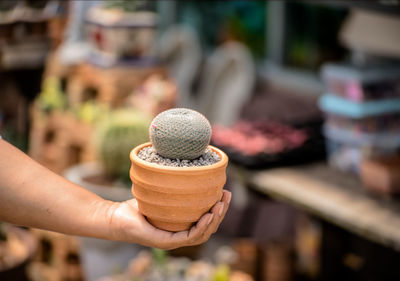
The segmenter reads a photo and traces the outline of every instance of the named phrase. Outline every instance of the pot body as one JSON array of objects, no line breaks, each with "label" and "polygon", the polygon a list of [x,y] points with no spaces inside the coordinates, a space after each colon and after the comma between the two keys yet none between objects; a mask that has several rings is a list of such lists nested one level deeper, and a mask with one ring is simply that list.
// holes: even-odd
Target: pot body
[{"label": "pot body", "polygon": [[170,167],[147,162],[141,159],[137,156],[138,152],[143,148],[147,146],[151,146],[151,143],[145,143],[134,148],[131,152],[130,156],[132,163],[130,172],[130,176],[132,181],[132,192],[137,201],[140,212],[147,217],[150,223],[158,228],[170,231],[181,231],[189,229],[193,224],[199,220],[201,216],[209,211],[213,205],[221,199],[223,187],[226,181],[226,169],[228,162],[228,158],[224,152],[214,147],[210,146],[213,151],[219,154],[221,160],[213,165],[198,167]]},{"label": "pot body", "polygon": [[129,186],[125,186],[121,184],[115,183],[109,183],[109,182],[102,184],[89,181],[88,178],[95,177],[106,174],[100,163],[96,162],[88,162],[71,166],[64,173],[64,177],[70,181],[76,184],[81,186],[90,191],[107,200],[121,202],[126,200],[133,199],[129,190]]}]

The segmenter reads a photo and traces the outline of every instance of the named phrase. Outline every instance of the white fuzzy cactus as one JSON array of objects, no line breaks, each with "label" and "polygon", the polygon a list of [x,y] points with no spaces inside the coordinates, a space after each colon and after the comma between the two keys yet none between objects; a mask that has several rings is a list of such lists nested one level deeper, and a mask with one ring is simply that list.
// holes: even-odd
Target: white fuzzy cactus
[{"label": "white fuzzy cactus", "polygon": [[191,160],[197,158],[202,155],[209,144],[211,136],[211,126],[208,120],[201,114],[194,110],[183,108],[176,108],[174,109],[166,110],[155,117],[151,123],[149,131],[151,142],[157,153],[164,157],[172,159]]}]

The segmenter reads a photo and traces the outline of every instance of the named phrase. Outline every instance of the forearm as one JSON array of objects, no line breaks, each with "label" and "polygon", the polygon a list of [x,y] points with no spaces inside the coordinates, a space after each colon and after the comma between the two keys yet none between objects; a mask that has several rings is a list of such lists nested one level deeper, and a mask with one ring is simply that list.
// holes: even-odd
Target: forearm
[{"label": "forearm", "polygon": [[0,220],[20,225],[45,229],[69,234],[103,238],[111,238],[109,225],[112,213],[117,204],[102,199],[96,195],[72,183],[43,167],[9,144],[0,139]]},{"label": "forearm", "polygon": [[87,190],[72,183],[48,170],[34,161],[11,145],[0,139],[0,221],[5,221],[19,225],[39,228],[68,234],[139,243],[148,246],[169,249],[203,243],[216,231],[227,211],[230,199],[230,193],[225,191],[222,200],[216,203],[209,213],[204,214],[200,219],[190,230],[175,233],[154,228],[138,210],[137,201],[133,199],[120,203],[104,200]]}]

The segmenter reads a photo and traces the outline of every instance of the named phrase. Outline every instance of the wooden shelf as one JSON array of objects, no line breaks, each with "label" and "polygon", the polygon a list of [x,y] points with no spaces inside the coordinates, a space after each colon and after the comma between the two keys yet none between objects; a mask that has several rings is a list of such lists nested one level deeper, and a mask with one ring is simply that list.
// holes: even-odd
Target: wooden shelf
[{"label": "wooden shelf", "polygon": [[247,173],[248,180],[253,188],[278,200],[287,202],[325,220],[341,227],[351,232],[373,241],[400,251],[400,203],[393,200],[374,197],[365,191],[360,182],[353,176],[341,173],[330,168],[325,164],[312,164],[314,165],[286,168],[281,168]]}]

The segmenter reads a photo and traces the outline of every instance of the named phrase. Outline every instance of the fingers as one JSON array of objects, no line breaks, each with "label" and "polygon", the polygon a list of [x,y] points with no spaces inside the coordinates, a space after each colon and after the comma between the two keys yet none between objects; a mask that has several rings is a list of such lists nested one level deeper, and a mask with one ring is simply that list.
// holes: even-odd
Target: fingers
[{"label": "fingers", "polygon": [[221,223],[225,216],[228,210],[231,200],[232,195],[231,192],[224,190],[224,193],[221,201],[224,203],[224,210],[221,216],[220,217],[220,223]]},{"label": "fingers", "polygon": [[203,215],[196,225],[191,228],[188,233],[188,241],[187,241],[190,245],[198,243],[196,242],[198,241],[202,241],[203,237],[204,234],[209,226],[213,221],[215,216],[213,213],[208,213],[205,215]]},{"label": "fingers", "polygon": [[230,203],[231,197],[231,192],[225,190],[224,189],[223,194],[221,201],[216,204],[212,209],[212,213],[214,213],[216,217],[216,218],[210,225],[208,230],[210,235],[216,232],[217,231],[219,226],[226,214]]},{"label": "fingers", "polygon": [[223,191],[223,195],[221,201],[225,203],[225,204],[229,206],[231,199],[232,195],[230,191],[224,190]]},{"label": "fingers", "polygon": [[175,232],[176,233],[162,231],[164,235],[167,235],[167,237],[163,237],[159,242],[164,241],[167,243],[158,245],[159,248],[167,249],[168,250],[184,246],[191,246],[201,244],[207,241],[212,234],[216,232],[219,226],[226,214],[228,209],[231,198],[231,192],[223,190],[223,195],[220,201],[215,204],[212,208],[210,212],[203,215],[197,223],[187,231]]},{"label": "fingers", "polygon": [[200,244],[204,239],[203,235],[206,233],[207,227],[211,224],[213,220],[214,214],[210,213],[206,213],[208,214],[203,215],[197,223],[187,231],[183,231],[170,234],[169,243],[163,249],[173,249],[178,247],[194,245]]},{"label": "fingers", "polygon": [[[203,243],[207,241],[212,234],[216,232],[226,213],[228,209],[231,198],[231,192],[223,190],[223,195],[221,201],[215,204],[211,210],[211,213],[208,213],[202,217],[196,226],[192,227],[189,232],[189,245],[195,245]],[[199,225],[206,216],[208,221],[204,229],[204,225]]]}]

